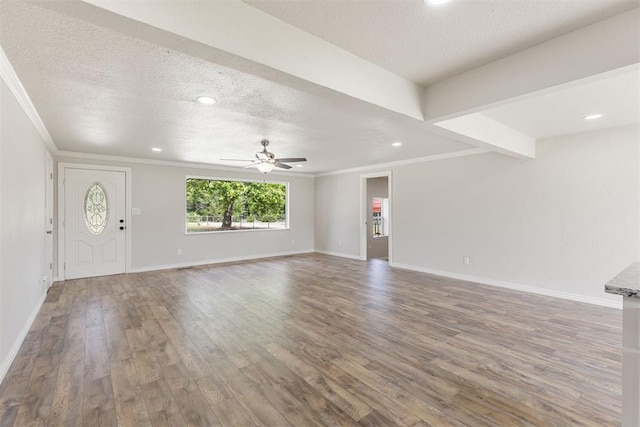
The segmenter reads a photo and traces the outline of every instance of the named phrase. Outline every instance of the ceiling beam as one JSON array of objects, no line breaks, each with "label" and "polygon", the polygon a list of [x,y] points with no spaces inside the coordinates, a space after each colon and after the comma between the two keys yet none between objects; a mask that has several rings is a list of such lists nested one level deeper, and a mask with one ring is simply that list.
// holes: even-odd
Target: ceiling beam
[{"label": "ceiling beam", "polygon": [[85,0],[80,2],[87,7],[67,6],[70,2],[46,2],[45,6],[160,45],[312,94],[334,97],[339,96],[399,113],[407,117],[428,122],[429,132],[519,158],[535,158],[535,140],[486,117],[474,113],[524,99],[640,62],[638,22],[640,18],[639,8],[573,32],[429,86],[426,90],[410,81],[381,68],[323,40],[273,17],[238,0],[205,2],[197,1],[167,1],[150,3],[141,1]]},{"label": "ceiling beam", "polygon": [[479,113],[471,114],[439,122],[434,125],[473,139],[475,145],[518,158],[530,159],[535,158],[535,139],[487,117]]},{"label": "ceiling beam", "polygon": [[549,41],[429,86],[425,91],[424,106],[424,114],[426,122],[433,123],[473,113],[539,95],[546,90],[639,63],[640,59],[639,41],[640,37],[640,9],[634,9],[622,14],[556,38]]},{"label": "ceiling beam", "polygon": [[134,1],[86,0],[85,2],[117,14],[266,66],[272,69],[347,95],[352,97],[419,120],[423,119],[421,102],[424,95],[424,89],[410,81],[271,16],[238,0],[220,1],[197,1],[191,2],[167,1],[150,3]]}]

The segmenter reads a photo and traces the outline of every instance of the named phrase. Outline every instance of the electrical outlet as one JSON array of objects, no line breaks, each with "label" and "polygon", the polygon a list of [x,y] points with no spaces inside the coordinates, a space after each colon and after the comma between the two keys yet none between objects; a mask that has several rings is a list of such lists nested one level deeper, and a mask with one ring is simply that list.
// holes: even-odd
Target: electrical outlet
[{"label": "electrical outlet", "polygon": [[338,246],[341,247],[342,245],[342,240],[339,240],[338,242]]},{"label": "electrical outlet", "polygon": [[182,255],[182,249],[178,249],[177,252],[178,255]]},{"label": "electrical outlet", "polygon": [[463,262],[465,265],[469,265],[470,263],[470,257],[466,256],[463,258]]},{"label": "electrical outlet", "polygon": [[294,246],[295,242],[292,238],[291,243],[292,246],[293,244]]}]

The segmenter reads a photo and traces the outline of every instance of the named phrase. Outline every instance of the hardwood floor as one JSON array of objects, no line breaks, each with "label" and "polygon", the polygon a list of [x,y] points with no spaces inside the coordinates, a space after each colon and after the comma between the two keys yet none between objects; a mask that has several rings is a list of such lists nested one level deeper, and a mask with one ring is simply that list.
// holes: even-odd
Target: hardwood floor
[{"label": "hardwood floor", "polygon": [[55,284],[0,389],[0,426],[103,426],[187,425],[270,426],[391,426],[513,426],[619,425],[621,413],[621,311],[388,268],[384,261],[361,262],[314,254],[241,263],[68,281]]}]

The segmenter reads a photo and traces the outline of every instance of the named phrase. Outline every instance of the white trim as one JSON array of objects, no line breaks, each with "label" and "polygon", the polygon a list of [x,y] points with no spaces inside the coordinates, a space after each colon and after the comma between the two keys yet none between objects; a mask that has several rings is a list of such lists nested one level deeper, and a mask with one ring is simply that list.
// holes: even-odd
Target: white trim
[{"label": "white trim", "polygon": [[[55,225],[53,221],[54,215],[55,185],[53,178],[55,163],[52,153],[47,149],[45,152],[45,171],[44,175],[45,187],[45,198],[44,203],[45,209],[44,222],[45,232],[47,233],[51,230],[51,238],[50,242],[51,258],[48,258],[48,246],[49,244],[47,235],[45,235],[45,248],[44,253],[45,263],[44,267],[45,275],[47,279],[46,284],[46,289],[49,289],[53,284],[53,260],[55,257],[53,229]],[[49,162],[51,166],[51,176],[47,176]],[[51,191],[49,203],[48,205],[47,203],[49,188]],[[48,222],[50,218],[52,222]]]},{"label": "white trim", "polygon": [[58,152],[58,149],[42,120],[30,99],[26,91],[15,72],[10,62],[1,46],[0,47],[0,75],[35,128],[42,138],[45,144],[54,154]]},{"label": "white trim", "polygon": [[205,231],[195,232],[187,232],[185,229],[184,236],[210,235],[220,234],[231,233],[229,234],[243,233],[252,232],[250,233],[259,232],[264,232],[291,231],[290,227],[285,228],[256,228],[224,230]]},{"label": "white trim", "polygon": [[290,210],[291,205],[290,200],[290,189],[291,185],[288,181],[285,186],[286,193],[285,196],[285,220],[286,230],[290,230],[291,228],[291,214]]},{"label": "white trim", "polygon": [[[114,161],[119,162],[139,164],[145,164],[201,169],[227,171],[239,173],[250,173],[251,169],[247,169],[229,166],[181,161],[169,161],[131,157],[96,154],[88,153],[65,151],[58,151],[56,154],[57,157],[66,157],[93,160]],[[278,171],[272,171],[267,175],[286,176],[293,176],[297,177],[314,178],[313,174],[284,172]],[[259,176],[263,177],[266,175],[258,171]]]},{"label": "white trim", "polygon": [[256,260],[267,258],[279,257],[312,253],[315,252],[310,249],[309,250],[289,251],[266,254],[225,258],[191,262],[158,265],[152,266],[131,268],[129,272],[132,273],[137,273],[182,268],[186,268],[207,265],[211,265],[234,262]]},{"label": "white trim", "polygon": [[388,260],[390,265],[393,261],[392,252],[393,233],[392,229],[393,217],[392,176],[392,171],[388,170],[360,175],[360,260],[367,260],[368,238],[367,222],[368,218],[368,214],[367,209],[368,205],[367,194],[367,179],[371,178],[386,177],[387,179],[389,207],[389,215],[391,219],[388,224],[389,228],[387,238],[388,236]]},{"label": "white trim", "polygon": [[320,250],[317,249],[313,252],[317,253],[331,256],[344,258],[362,261],[361,257],[349,254],[342,253],[330,251]]},{"label": "white trim", "polygon": [[16,356],[36,318],[46,298],[47,294],[45,291],[39,299],[36,305],[19,334],[7,355],[0,365],[0,384],[1,384]]},{"label": "white trim", "polygon": [[560,291],[552,290],[526,285],[466,275],[433,269],[398,263],[390,263],[391,267],[404,269],[470,282],[499,287],[530,293],[585,303],[612,308],[622,309],[622,301],[612,301],[607,299],[587,296]]},{"label": "white trim", "polygon": [[61,162],[58,165],[58,263],[58,275],[59,279],[64,281],[66,279],[64,266],[65,258],[64,217],[64,186],[63,184],[65,175],[64,170],[68,168],[71,169],[82,169],[112,171],[125,172],[125,220],[127,225],[125,231],[126,244],[125,249],[126,253],[125,258],[125,274],[131,270],[131,227],[132,223],[131,216],[132,173],[131,168],[102,165],[71,163]]},{"label": "white trim", "polygon": [[[384,168],[448,159],[458,157],[471,156],[478,154],[488,153],[492,151],[485,148],[470,148],[472,149],[455,151],[450,153],[438,154],[397,161],[357,167],[356,168],[344,169],[314,174],[310,173],[296,173],[275,171],[269,172],[269,175],[284,176],[292,176],[304,178],[320,178],[325,176],[338,175],[355,172],[361,172]],[[138,157],[114,156],[103,154],[82,153],[74,151],[56,151],[54,154],[58,157],[67,157],[90,160],[102,160],[107,161],[140,164],[181,167],[185,168],[214,170],[241,173],[245,173],[250,169],[244,169],[240,170],[232,166],[227,166],[201,163],[179,162],[167,160],[145,159]],[[265,176],[261,172],[259,176]]]},{"label": "white trim", "polygon": [[[185,174],[185,179],[201,179],[223,181],[234,181],[243,182],[266,183],[271,183],[275,184],[290,185],[289,181],[279,181],[269,180],[265,178],[260,179],[246,178],[235,178],[214,176],[208,175],[209,176]],[[265,176],[262,173],[261,176]]]},{"label": "white trim", "polygon": [[492,151],[484,148],[475,148],[471,149],[463,150],[441,154],[409,159],[370,165],[353,168],[320,173],[313,175],[316,177],[322,177],[341,174],[368,171],[376,169],[393,167],[405,165],[453,158],[473,155],[491,152]]},{"label": "white trim", "polygon": [[[349,173],[367,171],[383,168],[387,168],[404,165],[467,156],[491,152],[492,151],[484,148],[474,148],[447,153],[397,161],[346,169],[313,174],[309,173],[297,173],[273,171],[267,175],[302,177],[307,178],[314,178]],[[54,153],[57,157],[79,158],[81,159],[111,161],[139,164],[145,164],[202,169],[226,171],[241,173],[243,172],[235,167],[211,164],[195,163],[180,161],[170,161],[121,156],[117,156],[87,153],[66,151],[58,151]],[[265,176],[261,172],[259,176]],[[247,168],[242,170],[249,171]]]}]

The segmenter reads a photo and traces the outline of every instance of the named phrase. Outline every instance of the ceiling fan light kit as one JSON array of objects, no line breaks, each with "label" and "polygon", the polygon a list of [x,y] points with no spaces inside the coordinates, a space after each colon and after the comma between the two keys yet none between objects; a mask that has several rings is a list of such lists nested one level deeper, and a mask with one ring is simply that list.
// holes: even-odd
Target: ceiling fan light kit
[{"label": "ceiling fan light kit", "polygon": [[259,171],[265,174],[269,173],[270,172],[275,168],[275,164],[266,161],[260,163],[256,166]]},{"label": "ceiling fan light kit", "polygon": [[259,171],[265,174],[271,172],[274,168],[289,169],[293,167],[285,163],[296,162],[304,162],[308,160],[305,158],[276,158],[275,155],[267,150],[269,143],[268,139],[263,139],[261,142],[263,149],[255,154],[257,160],[241,159],[220,159],[224,161],[247,161],[252,163],[244,167],[247,168],[255,166]]}]

